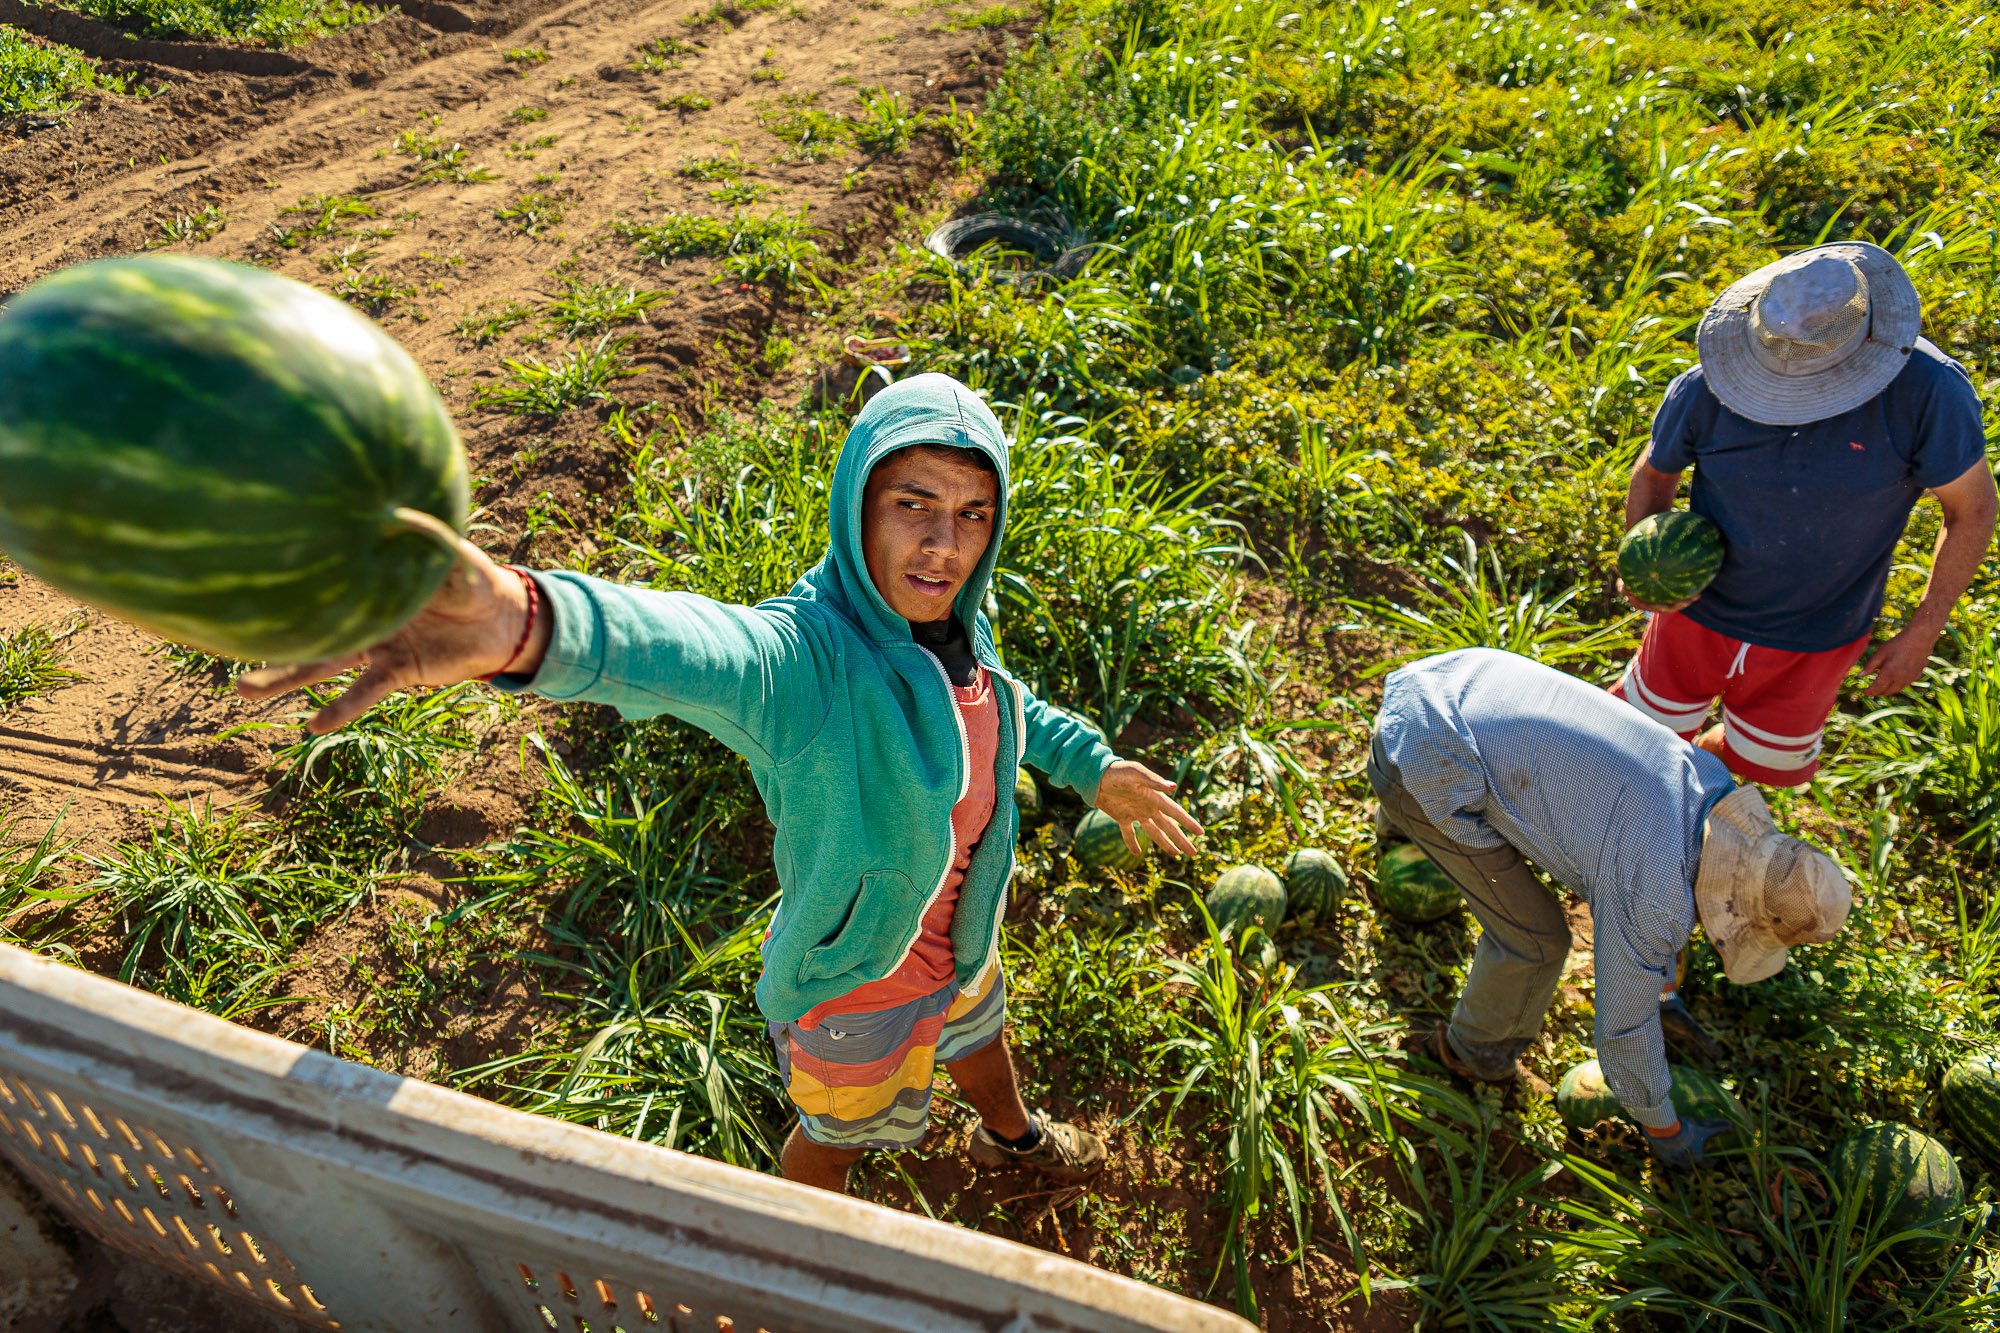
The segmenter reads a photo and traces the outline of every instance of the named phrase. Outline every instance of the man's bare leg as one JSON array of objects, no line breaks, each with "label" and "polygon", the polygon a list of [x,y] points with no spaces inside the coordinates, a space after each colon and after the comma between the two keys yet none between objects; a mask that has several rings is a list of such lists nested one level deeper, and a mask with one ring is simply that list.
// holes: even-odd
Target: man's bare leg
[{"label": "man's bare leg", "polygon": [[966,1057],[945,1066],[953,1081],[980,1116],[989,1133],[1008,1141],[1022,1138],[1030,1132],[1029,1115],[1021,1096],[1005,1038],[1000,1036]]},{"label": "man's bare leg", "polygon": [[783,1148],[780,1162],[783,1175],[788,1180],[838,1193],[846,1193],[849,1169],[863,1155],[864,1149],[835,1148],[814,1143],[795,1125]]}]

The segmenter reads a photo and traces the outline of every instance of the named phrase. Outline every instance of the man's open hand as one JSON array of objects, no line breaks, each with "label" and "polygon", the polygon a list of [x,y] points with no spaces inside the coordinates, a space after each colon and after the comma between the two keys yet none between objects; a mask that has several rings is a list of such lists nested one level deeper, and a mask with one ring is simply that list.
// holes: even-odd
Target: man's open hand
[{"label": "man's open hand", "polygon": [[1137,856],[1145,851],[1134,830],[1142,832],[1152,843],[1175,854],[1193,854],[1196,848],[1189,834],[1199,836],[1203,831],[1201,824],[1169,795],[1176,785],[1137,761],[1117,760],[1105,771],[1100,780],[1096,808],[1117,821],[1127,847]]},{"label": "man's open hand", "polygon": [[459,540],[460,558],[437,593],[418,615],[392,635],[362,653],[310,663],[266,668],[246,673],[236,681],[237,690],[246,700],[262,700],[314,684],[365,663],[368,669],[340,697],[317,712],[305,726],[313,734],[326,734],[352,722],[369,708],[397,690],[419,685],[444,686],[491,675],[509,667],[509,656],[522,647],[511,669],[531,672],[546,651],[551,621],[545,610],[538,618],[532,638],[523,646],[522,634],[529,612],[529,596],[520,574],[497,565],[469,541]]},{"label": "man's open hand", "polygon": [[1861,673],[1875,677],[1863,691],[1866,696],[1881,697],[1901,692],[1917,680],[1927,665],[1940,634],[1912,624],[1878,646],[1861,667]]}]

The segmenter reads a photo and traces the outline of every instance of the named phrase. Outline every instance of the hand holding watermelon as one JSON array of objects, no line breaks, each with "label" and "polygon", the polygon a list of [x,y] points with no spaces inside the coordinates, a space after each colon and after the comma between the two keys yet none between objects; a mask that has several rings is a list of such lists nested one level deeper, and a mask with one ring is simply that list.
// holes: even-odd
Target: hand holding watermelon
[{"label": "hand holding watermelon", "polygon": [[262,700],[313,684],[365,663],[368,670],[351,686],[307,722],[307,731],[323,735],[350,723],[393,692],[415,686],[445,686],[510,670],[531,674],[541,661],[552,635],[552,619],[545,611],[534,617],[526,576],[496,564],[469,541],[459,538],[460,557],[431,601],[411,620],[382,641],[360,652],[298,665],[272,667],[247,673],[237,680],[237,691],[248,700]]},{"label": "hand holding watermelon", "polygon": [[1721,568],[1725,554],[1721,533],[1710,520],[1691,512],[1669,510],[1646,516],[1633,525],[1620,543],[1617,558],[1619,592],[1636,608],[1651,613],[1675,612],[1694,602]]}]

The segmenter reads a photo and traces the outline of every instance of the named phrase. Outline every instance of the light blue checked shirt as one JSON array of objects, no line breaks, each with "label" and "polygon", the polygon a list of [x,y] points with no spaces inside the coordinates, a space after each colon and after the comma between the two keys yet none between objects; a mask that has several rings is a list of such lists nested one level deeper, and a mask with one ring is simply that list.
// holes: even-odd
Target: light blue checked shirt
[{"label": "light blue checked shirt", "polygon": [[1466,649],[1420,660],[1388,676],[1377,730],[1378,741],[1406,790],[1442,833],[1468,848],[1490,849],[1504,842],[1590,903],[1594,925],[1595,1041],[1606,1082],[1635,1119],[1658,1128],[1675,1123],[1657,1002],[1696,921],[1692,889],[1707,811],[1733,785],[1724,764],[1601,689],[1520,656],[1490,649]]}]

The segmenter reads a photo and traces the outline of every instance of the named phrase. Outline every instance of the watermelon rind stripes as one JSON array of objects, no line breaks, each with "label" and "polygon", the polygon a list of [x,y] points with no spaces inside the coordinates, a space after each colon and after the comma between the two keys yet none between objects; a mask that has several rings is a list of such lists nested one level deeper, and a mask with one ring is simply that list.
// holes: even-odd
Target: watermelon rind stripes
[{"label": "watermelon rind stripes", "polygon": [[1252,923],[1267,932],[1275,931],[1285,915],[1287,904],[1286,888],[1279,877],[1268,869],[1258,865],[1238,865],[1225,869],[1204,899],[1209,913],[1219,929],[1233,929],[1240,937]]},{"label": "watermelon rind stripes", "polygon": [[[1845,1196],[1860,1194],[1857,1225],[1875,1224],[1877,1239],[1922,1226],[1955,1235],[1965,1202],[1962,1176],[1956,1160],[1941,1142],[1917,1130],[1894,1122],[1881,1122],[1859,1128],[1840,1141],[1827,1161],[1829,1174]],[[1950,1239],[1907,1241],[1897,1248],[1913,1259],[1935,1259],[1950,1247]]]},{"label": "watermelon rind stripes", "polygon": [[1413,843],[1399,841],[1383,845],[1378,860],[1376,890],[1378,899],[1389,914],[1409,924],[1425,924],[1442,918],[1461,906],[1462,894],[1458,886]]},{"label": "watermelon rind stripes", "polygon": [[1709,519],[1688,511],[1670,511],[1648,516],[1633,526],[1621,541],[1617,557],[1618,572],[1628,592],[1643,602],[1662,606],[1675,605],[1696,597],[1711,583],[1721,568],[1726,554],[1721,532]]},{"label": "watermelon rind stripes", "polygon": [[1139,867],[1140,861],[1126,845],[1117,821],[1099,810],[1091,809],[1086,812],[1075,829],[1072,847],[1077,858],[1086,868],[1131,871]]},{"label": "watermelon rind stripes", "polygon": [[[463,450],[447,410],[417,364],[382,331],[353,309],[304,285],[253,267],[190,257],[156,255],[96,261],[59,272],[27,288],[0,310],[0,546],[33,573],[70,595],[170,639],[238,659],[289,662],[349,657],[386,637],[423,607],[446,577],[456,554],[437,537],[466,531],[469,486]],[[426,514],[444,526],[419,531],[397,511]]]},{"label": "watermelon rind stripes", "polygon": [[1299,848],[1287,856],[1280,869],[1286,894],[1287,918],[1307,926],[1332,920],[1349,884],[1345,871],[1329,852],[1321,848]]},{"label": "watermelon rind stripes", "polygon": [[1579,1130],[1587,1130],[1623,1114],[1622,1105],[1606,1084],[1598,1059],[1592,1058],[1575,1065],[1564,1074],[1554,1094],[1556,1109],[1567,1125]]},{"label": "watermelon rind stripes", "polygon": [[1941,1101],[1945,1115],[1955,1135],[1990,1165],[2000,1166],[2000,1064],[1991,1055],[1979,1055],[1957,1062],[1946,1071],[1941,1086]]}]

